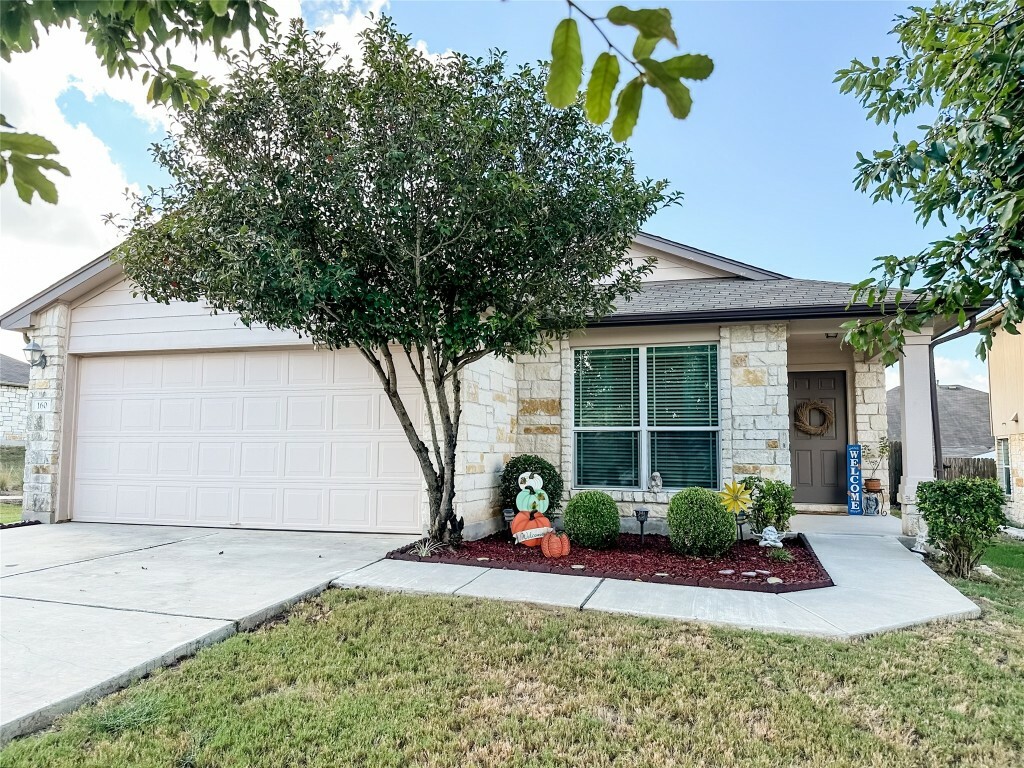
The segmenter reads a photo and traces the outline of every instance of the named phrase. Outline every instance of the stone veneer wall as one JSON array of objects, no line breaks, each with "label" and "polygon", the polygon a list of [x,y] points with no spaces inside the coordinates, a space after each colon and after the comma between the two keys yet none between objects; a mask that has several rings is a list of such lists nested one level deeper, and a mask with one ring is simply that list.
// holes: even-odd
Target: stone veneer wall
[{"label": "stone veneer wall", "polygon": [[26,438],[28,406],[28,389],[23,386],[4,385],[0,385],[0,445],[22,445]]},{"label": "stone veneer wall", "polygon": [[885,367],[879,358],[872,360],[866,359],[858,353],[854,363],[853,386],[854,430],[851,435],[865,452],[864,477],[876,477],[882,480],[886,503],[891,503],[889,483],[888,460],[883,458],[875,472],[873,453],[888,432],[885,372]]},{"label": "stone veneer wall", "polygon": [[1014,523],[1019,526],[1024,526],[1024,433],[1007,434],[1009,453],[1011,494],[1007,499],[1007,503],[1004,509],[1006,516]]},{"label": "stone veneer wall", "polygon": [[[30,335],[42,348],[47,358],[46,368],[34,367],[30,369],[29,396],[29,409],[24,484],[23,519],[52,523],[58,520],[58,497],[62,449],[61,442],[68,334],[70,311],[67,304],[57,303],[39,314],[36,326]],[[43,399],[51,401],[52,410],[38,413],[32,403]]]},{"label": "stone veneer wall", "polygon": [[500,473],[516,448],[518,394],[515,363],[489,356],[472,364],[463,371],[463,408],[460,429],[456,482],[457,513],[463,516],[466,522],[466,538],[478,538],[496,531],[503,525],[499,492]]},{"label": "stone veneer wall", "polygon": [[749,475],[757,475],[786,482],[792,482],[790,443],[790,422],[788,388],[788,323],[724,326],[721,331],[721,357],[729,360],[728,366],[722,366],[723,375],[728,369],[729,386],[723,386],[722,398],[730,397],[731,453],[723,449],[723,456],[731,455],[731,473],[722,472],[725,482]]},{"label": "stone veneer wall", "polygon": [[557,467],[561,466],[563,433],[568,432],[571,440],[571,422],[562,427],[563,393],[562,389],[563,371],[563,348],[568,355],[568,342],[558,342],[550,351],[537,356],[520,356],[516,361],[515,367],[518,398],[518,427],[515,438],[515,454],[534,454],[546,459]]}]

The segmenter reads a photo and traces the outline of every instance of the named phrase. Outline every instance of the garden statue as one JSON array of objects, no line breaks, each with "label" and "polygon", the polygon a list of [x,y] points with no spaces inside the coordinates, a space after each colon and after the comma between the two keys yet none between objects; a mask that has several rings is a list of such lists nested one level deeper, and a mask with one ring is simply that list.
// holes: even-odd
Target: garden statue
[{"label": "garden statue", "polygon": [[781,536],[774,526],[766,526],[760,534],[760,539],[759,546],[766,547],[779,548],[783,547]]},{"label": "garden statue", "polygon": [[651,474],[649,484],[649,490],[652,492],[661,492],[663,488],[663,481],[660,472],[655,471]]}]

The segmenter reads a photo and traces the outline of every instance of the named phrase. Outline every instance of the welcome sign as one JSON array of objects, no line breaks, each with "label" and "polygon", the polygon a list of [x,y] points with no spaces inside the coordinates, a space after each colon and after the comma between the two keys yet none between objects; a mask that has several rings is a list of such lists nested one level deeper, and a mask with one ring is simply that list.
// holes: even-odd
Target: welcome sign
[{"label": "welcome sign", "polygon": [[853,515],[863,515],[862,493],[863,487],[862,479],[862,447],[858,444],[847,445],[847,480],[848,514]]}]

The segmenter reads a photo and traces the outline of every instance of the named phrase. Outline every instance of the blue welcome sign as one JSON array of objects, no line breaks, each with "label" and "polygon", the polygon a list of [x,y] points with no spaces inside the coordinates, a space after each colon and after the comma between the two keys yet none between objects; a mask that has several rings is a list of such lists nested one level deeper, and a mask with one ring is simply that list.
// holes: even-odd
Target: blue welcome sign
[{"label": "blue welcome sign", "polygon": [[848,514],[853,515],[860,515],[864,514],[862,494],[863,487],[862,468],[862,447],[858,444],[847,445],[847,480]]}]

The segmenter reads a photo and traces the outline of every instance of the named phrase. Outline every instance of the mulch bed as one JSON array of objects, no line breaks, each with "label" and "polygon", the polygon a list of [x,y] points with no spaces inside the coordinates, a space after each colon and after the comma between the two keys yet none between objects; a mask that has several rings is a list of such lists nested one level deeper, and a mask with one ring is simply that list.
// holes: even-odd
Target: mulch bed
[{"label": "mulch bed", "polygon": [[5,530],[9,529],[29,526],[43,524],[38,520],[33,520],[29,521],[20,521],[12,523],[0,525],[0,530]]},{"label": "mulch bed", "polygon": [[[833,583],[802,533],[785,541],[785,548],[795,559],[790,563],[776,562],[767,556],[768,549],[751,540],[740,541],[725,555],[713,559],[680,555],[672,550],[667,536],[646,534],[642,549],[639,534],[620,534],[616,547],[606,550],[595,550],[573,545],[567,558],[545,559],[539,548],[511,543],[506,532],[475,541],[467,542],[458,549],[447,549],[429,558],[419,558],[411,549],[416,545],[409,545],[388,554],[389,559],[479,566],[500,569],[545,572],[657,583],[777,593],[832,587]],[[781,578],[783,583],[767,583],[769,577]],[[755,572],[755,576],[743,576],[743,572]],[[574,569],[573,564],[585,567]],[[731,570],[731,574],[719,573]]]}]

